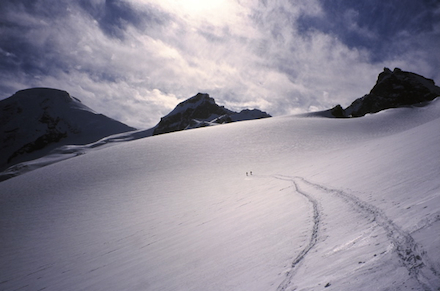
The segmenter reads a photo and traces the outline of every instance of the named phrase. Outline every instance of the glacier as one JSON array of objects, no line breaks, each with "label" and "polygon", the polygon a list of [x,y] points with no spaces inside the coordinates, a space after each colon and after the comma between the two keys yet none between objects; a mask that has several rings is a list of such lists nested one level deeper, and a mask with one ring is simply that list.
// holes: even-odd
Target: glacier
[{"label": "glacier", "polygon": [[439,290],[440,278],[440,102],[437,98],[425,106],[391,109],[353,119],[330,119],[317,116],[287,116],[249,121],[118,142],[106,147],[90,148],[86,154],[45,166],[0,183],[0,290],[334,290]]}]

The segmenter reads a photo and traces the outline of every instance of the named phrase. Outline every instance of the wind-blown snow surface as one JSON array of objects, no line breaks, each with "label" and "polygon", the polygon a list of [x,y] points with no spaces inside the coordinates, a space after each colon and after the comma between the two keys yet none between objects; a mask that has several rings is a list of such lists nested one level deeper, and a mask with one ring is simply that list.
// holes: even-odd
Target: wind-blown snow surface
[{"label": "wind-blown snow surface", "polygon": [[251,121],[162,135],[119,144],[36,170],[0,183],[0,290],[225,290],[437,290],[440,285],[439,273],[440,269],[440,104],[438,100],[425,107],[394,109],[356,119],[333,119],[291,116]]}]

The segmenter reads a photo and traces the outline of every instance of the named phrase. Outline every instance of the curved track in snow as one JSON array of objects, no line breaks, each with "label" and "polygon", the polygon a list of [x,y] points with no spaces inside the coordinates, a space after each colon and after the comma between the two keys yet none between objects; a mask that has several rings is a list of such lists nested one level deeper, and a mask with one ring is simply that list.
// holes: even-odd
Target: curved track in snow
[{"label": "curved track in snow", "polygon": [[[293,290],[307,288],[332,286],[332,282],[324,280],[338,280],[338,286],[333,286],[340,290],[353,288],[352,282],[360,284],[356,289],[368,287],[369,274],[384,272],[382,280],[376,280],[377,287],[392,286],[399,289],[437,290],[440,283],[439,273],[421,248],[410,235],[399,227],[380,209],[342,190],[332,189],[311,182],[301,177],[291,177],[278,175],[273,178],[292,181],[295,188],[295,192],[306,197],[313,206],[313,225],[309,242],[293,261],[286,277],[278,287],[277,291]],[[400,272],[404,277],[401,282],[389,282],[386,274],[390,272]],[[302,272],[298,277],[300,282],[294,282],[295,275]],[[346,242],[342,243],[340,237],[346,238]],[[305,264],[304,268],[300,268],[299,264]],[[372,275],[371,280],[378,278]],[[336,272],[336,277],[330,274]]]},{"label": "curved track in snow", "polygon": [[[296,192],[306,197],[313,206],[313,224],[312,231],[310,239],[308,243],[295,258],[292,263],[290,269],[287,274],[286,277],[276,290],[279,291],[284,291],[291,283],[294,273],[295,268],[312,248],[316,243],[318,239],[318,235],[320,218],[321,212],[320,207],[317,200],[311,196],[304,192],[300,190],[295,182],[293,182]],[[291,179],[284,178],[280,177],[275,177],[278,179],[290,181]]]}]

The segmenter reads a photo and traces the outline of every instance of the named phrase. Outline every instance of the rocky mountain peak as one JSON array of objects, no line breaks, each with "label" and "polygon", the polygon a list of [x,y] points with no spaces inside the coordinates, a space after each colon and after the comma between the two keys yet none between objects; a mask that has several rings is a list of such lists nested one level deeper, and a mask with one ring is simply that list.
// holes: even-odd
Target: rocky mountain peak
[{"label": "rocky mountain peak", "polygon": [[411,72],[404,71],[396,67],[392,72],[389,68],[385,68],[379,75],[376,83],[369,93],[360,98],[356,99],[350,106],[343,110],[337,106],[331,110],[332,115],[336,117],[360,117],[370,113],[375,113],[385,109],[407,106],[433,100],[440,95],[440,87],[436,86],[433,80]]},{"label": "rocky mountain peak", "polygon": [[206,93],[199,93],[194,96],[180,103],[167,115],[161,118],[160,122],[155,127],[153,135],[168,133],[193,128],[202,127],[215,124],[227,123],[236,121],[270,117],[268,114],[256,109],[252,110],[244,110],[238,113],[216,104],[215,100]]},{"label": "rocky mountain peak", "polygon": [[196,95],[190,98],[185,101],[180,103],[178,106],[182,106],[185,104],[194,103],[207,102],[215,104],[215,102],[214,98],[210,97],[209,94],[203,93],[197,93]]}]

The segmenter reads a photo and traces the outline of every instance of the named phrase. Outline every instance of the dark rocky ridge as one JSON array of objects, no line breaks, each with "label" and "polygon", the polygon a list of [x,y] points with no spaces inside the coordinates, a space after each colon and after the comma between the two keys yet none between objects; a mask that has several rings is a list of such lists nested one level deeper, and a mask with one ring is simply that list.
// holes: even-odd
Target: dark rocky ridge
[{"label": "dark rocky ridge", "polygon": [[360,98],[356,99],[352,104],[345,109],[338,105],[329,110],[331,116],[340,118],[347,117],[360,117],[370,113],[376,113],[382,110],[386,109],[419,104],[424,102],[431,101],[440,95],[440,87],[436,86],[433,80],[411,72],[407,72],[397,68],[392,71],[385,67],[383,72],[379,74],[376,84],[369,93]]},{"label": "dark rocky ridge", "polygon": [[238,113],[216,104],[215,100],[207,94],[203,93],[198,93],[198,94],[180,103],[167,115],[161,118],[160,122],[156,126],[152,135],[157,135],[166,133],[207,126],[214,124],[220,124],[238,121],[271,117],[270,115],[257,109],[249,110],[243,110]]}]

